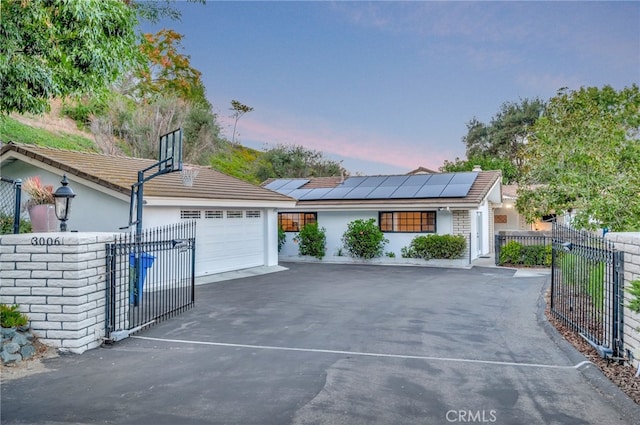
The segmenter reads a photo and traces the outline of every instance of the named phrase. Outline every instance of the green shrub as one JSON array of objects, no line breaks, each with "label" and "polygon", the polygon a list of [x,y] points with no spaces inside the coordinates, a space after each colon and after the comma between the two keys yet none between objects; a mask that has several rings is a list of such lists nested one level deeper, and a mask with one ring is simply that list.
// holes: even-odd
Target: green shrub
[{"label": "green shrub", "polygon": [[633,297],[631,301],[630,301],[628,305],[629,309],[636,313],[640,313],[640,278],[630,282],[630,286],[627,290]]},{"label": "green shrub", "polygon": [[326,245],[326,237],[324,228],[319,228],[317,223],[311,223],[305,225],[294,239],[299,243],[299,255],[309,255],[320,259],[324,258]]},{"label": "green shrub", "polygon": [[[13,226],[14,222],[13,219],[13,215],[6,214],[4,213],[0,213],[0,234],[13,234]],[[20,222],[19,231],[21,233],[31,233],[32,228],[31,226],[31,222],[27,220],[22,219]]]},{"label": "green shrub", "polygon": [[415,250],[410,246],[408,247],[402,247],[401,250],[401,257],[404,258],[419,258]]},{"label": "green shrub", "polygon": [[507,264],[531,266],[551,266],[552,256],[552,247],[548,245],[522,245],[521,243],[514,241],[510,241],[502,247],[501,246],[499,261],[500,264]]},{"label": "green shrub", "polygon": [[403,249],[402,255],[406,258],[405,255],[412,256],[408,258],[439,259],[453,259],[460,258],[463,254],[466,248],[466,238],[462,235],[434,235],[418,236],[414,237],[410,245],[407,249]]},{"label": "green shrub", "polygon": [[385,255],[386,257],[391,258],[395,258],[396,256],[397,255],[393,252],[386,252]]},{"label": "green shrub", "polygon": [[500,264],[520,264],[522,260],[522,244],[515,241],[510,241],[500,248],[500,255],[499,260]]},{"label": "green shrub", "polygon": [[345,249],[352,257],[368,259],[382,256],[384,247],[388,242],[383,233],[376,224],[376,220],[372,218],[367,220],[358,219],[348,223],[347,228],[342,237],[342,241]]},{"label": "green shrub", "polygon": [[28,317],[24,314],[19,311],[19,306],[17,305],[9,306],[4,304],[0,304],[0,325],[5,328],[11,328],[21,326],[26,326],[28,323]]},{"label": "green shrub", "polygon": [[286,241],[286,234],[284,230],[280,225],[278,228],[278,252],[280,252]]}]

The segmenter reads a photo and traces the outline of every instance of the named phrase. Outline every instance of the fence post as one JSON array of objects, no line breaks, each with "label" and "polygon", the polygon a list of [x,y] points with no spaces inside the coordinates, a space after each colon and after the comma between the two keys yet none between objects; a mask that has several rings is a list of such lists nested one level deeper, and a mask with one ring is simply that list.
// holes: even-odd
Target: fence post
[{"label": "fence post", "polygon": [[20,230],[20,217],[22,182],[21,178],[14,181],[15,191],[14,219],[13,224],[14,225],[13,234],[19,234]]},{"label": "fence post", "polygon": [[494,247],[495,265],[497,266],[499,265],[499,261],[501,244],[501,236],[497,234],[495,235],[494,236]]}]

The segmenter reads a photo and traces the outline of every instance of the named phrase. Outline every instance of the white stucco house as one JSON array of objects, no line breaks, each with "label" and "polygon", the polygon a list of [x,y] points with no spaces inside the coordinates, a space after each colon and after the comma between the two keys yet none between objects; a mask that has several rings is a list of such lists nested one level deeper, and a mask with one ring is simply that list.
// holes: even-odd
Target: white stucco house
[{"label": "white stucco house", "polygon": [[280,253],[282,258],[298,256],[298,248],[294,239],[301,226],[314,221],[326,230],[327,248],[326,253],[327,257],[340,255],[342,247],[341,238],[349,222],[358,219],[375,219],[389,241],[384,252],[391,252],[400,257],[402,248],[408,246],[415,236],[426,234],[461,234],[469,240],[468,253],[470,261],[493,252],[494,227],[493,210],[502,205],[501,180],[501,171],[482,171],[451,173],[436,173],[418,170],[407,175],[361,176],[347,178],[329,177],[302,179],[272,179],[264,182],[262,186],[298,200],[294,208],[283,208],[278,211],[278,222],[288,235]]},{"label": "white stucco house", "polygon": [[[273,266],[278,264],[277,234],[277,211],[295,209],[295,202],[292,198],[229,176],[207,167],[201,167],[191,187],[184,186],[180,172],[161,175],[144,184],[143,228],[150,228],[190,220],[196,220],[196,275],[200,276],[261,266]],[[131,185],[137,181],[137,172],[155,164],[154,160],[54,149],[31,145],[7,143],[0,150],[0,171],[2,176],[15,179],[39,176],[43,183],[58,188],[65,173],[69,181],[69,185],[76,194],[68,224],[69,230],[83,232],[122,232],[121,227],[129,225],[129,216]]]}]

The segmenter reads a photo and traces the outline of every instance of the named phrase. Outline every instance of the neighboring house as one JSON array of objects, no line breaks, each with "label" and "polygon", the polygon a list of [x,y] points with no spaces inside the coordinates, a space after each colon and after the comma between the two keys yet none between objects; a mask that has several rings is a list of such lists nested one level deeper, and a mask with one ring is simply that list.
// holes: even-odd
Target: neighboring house
[{"label": "neighboring house", "polygon": [[440,234],[462,234],[471,242],[469,256],[471,260],[490,253],[493,249],[493,209],[502,203],[500,171],[445,173],[427,173],[419,171],[411,175],[336,177],[301,179],[272,179],[264,182],[263,186],[298,200],[295,208],[279,209],[279,224],[287,233],[286,242],[281,251],[282,257],[298,255],[298,247],[293,239],[304,224],[315,222],[326,230],[327,246],[326,256],[335,256],[340,253],[342,246],[341,238],[349,222],[358,219],[375,219],[389,241],[384,252],[392,252],[400,258],[402,248],[408,246],[415,236],[433,233]]},{"label": "neighboring house", "polygon": [[[196,220],[196,276],[261,266],[278,265],[277,239],[277,210],[294,208],[296,202],[288,197],[234,178],[207,167],[201,167],[192,187],[186,187],[179,172],[159,176],[144,184],[143,228],[150,228],[190,220]],[[54,149],[30,145],[9,143],[0,148],[0,165],[2,175],[14,179],[40,176],[43,183],[57,188],[63,175],[67,175],[70,186],[76,194],[68,223],[70,231],[93,232],[121,232],[121,228],[128,225],[131,187],[137,180],[137,172],[155,164],[154,160]]]},{"label": "neighboring house", "polygon": [[526,219],[518,213],[516,206],[518,185],[502,185],[503,204],[502,207],[496,209],[494,213],[494,222],[495,232],[504,231],[551,231],[552,223],[556,218],[555,214],[546,216],[532,223],[527,223]]}]

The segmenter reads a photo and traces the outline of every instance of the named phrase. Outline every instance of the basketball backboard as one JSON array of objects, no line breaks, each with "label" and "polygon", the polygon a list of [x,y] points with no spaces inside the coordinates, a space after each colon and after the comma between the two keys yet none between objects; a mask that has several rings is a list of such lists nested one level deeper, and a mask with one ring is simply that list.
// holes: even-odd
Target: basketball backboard
[{"label": "basketball backboard", "polygon": [[159,137],[159,171],[162,173],[174,172],[182,170],[182,158],[183,152],[182,133],[182,129],[178,129]]}]

